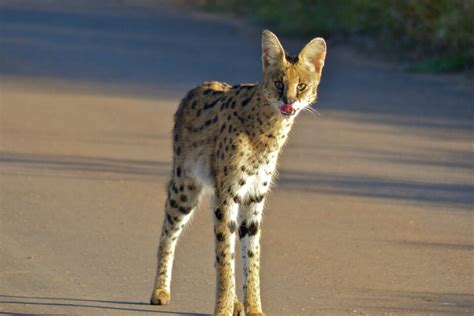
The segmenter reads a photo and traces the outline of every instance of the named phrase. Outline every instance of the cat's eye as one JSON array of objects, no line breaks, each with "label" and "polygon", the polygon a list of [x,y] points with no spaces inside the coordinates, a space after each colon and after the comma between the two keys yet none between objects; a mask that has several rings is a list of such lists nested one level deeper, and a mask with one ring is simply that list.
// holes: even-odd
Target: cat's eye
[{"label": "cat's eye", "polygon": [[275,81],[274,83],[276,88],[279,89],[283,89],[284,85],[281,81]]},{"label": "cat's eye", "polygon": [[297,89],[298,91],[302,91],[305,90],[306,86],[306,84],[302,83],[301,83],[297,85]]}]

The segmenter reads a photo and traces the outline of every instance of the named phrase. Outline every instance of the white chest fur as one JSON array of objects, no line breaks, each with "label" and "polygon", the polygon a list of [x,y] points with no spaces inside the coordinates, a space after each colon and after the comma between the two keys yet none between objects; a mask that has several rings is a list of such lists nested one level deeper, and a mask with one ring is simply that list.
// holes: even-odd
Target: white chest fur
[{"label": "white chest fur", "polygon": [[277,158],[277,154],[270,154],[265,162],[265,163],[259,166],[254,174],[250,174],[243,172],[241,173],[240,177],[243,181],[239,183],[240,186],[237,192],[237,196],[243,201],[248,200],[249,198],[262,196],[269,190],[273,177],[276,168]]}]

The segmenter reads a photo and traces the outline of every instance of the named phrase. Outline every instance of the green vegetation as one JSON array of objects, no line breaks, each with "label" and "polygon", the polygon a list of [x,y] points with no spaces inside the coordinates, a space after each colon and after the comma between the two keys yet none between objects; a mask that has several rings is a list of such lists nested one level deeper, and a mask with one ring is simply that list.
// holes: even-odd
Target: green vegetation
[{"label": "green vegetation", "polygon": [[193,0],[195,4],[213,11],[226,11],[246,16],[257,24],[268,26],[282,34],[308,36],[316,34],[329,38],[350,39],[365,39],[358,42],[366,42],[368,38],[382,52],[389,52],[413,63],[409,70],[425,72],[443,72],[462,71],[474,68],[474,0],[292,0],[283,1],[273,0]]},{"label": "green vegetation", "polygon": [[474,68],[474,56],[468,56],[456,55],[454,56],[440,57],[430,58],[426,58],[421,61],[414,63],[408,67],[408,71],[423,73],[442,73],[455,72],[462,71]]}]

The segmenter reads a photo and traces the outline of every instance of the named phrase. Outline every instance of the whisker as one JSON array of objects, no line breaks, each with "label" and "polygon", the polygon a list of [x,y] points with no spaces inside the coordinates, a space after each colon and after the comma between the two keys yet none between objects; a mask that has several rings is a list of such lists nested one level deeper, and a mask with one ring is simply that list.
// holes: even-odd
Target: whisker
[{"label": "whisker", "polygon": [[306,107],[305,110],[313,114],[317,114],[319,116],[321,115],[317,110],[311,107]]}]

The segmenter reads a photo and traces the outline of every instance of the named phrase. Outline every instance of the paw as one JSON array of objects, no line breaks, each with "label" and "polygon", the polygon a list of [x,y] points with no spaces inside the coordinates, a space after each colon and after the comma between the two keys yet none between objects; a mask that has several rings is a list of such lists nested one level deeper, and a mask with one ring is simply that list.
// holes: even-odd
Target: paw
[{"label": "paw", "polygon": [[170,294],[169,292],[164,290],[157,289],[155,289],[150,300],[150,304],[153,305],[166,305],[169,303],[170,299]]},{"label": "paw", "polygon": [[244,307],[237,299],[234,303],[233,314],[233,316],[245,316]]}]

